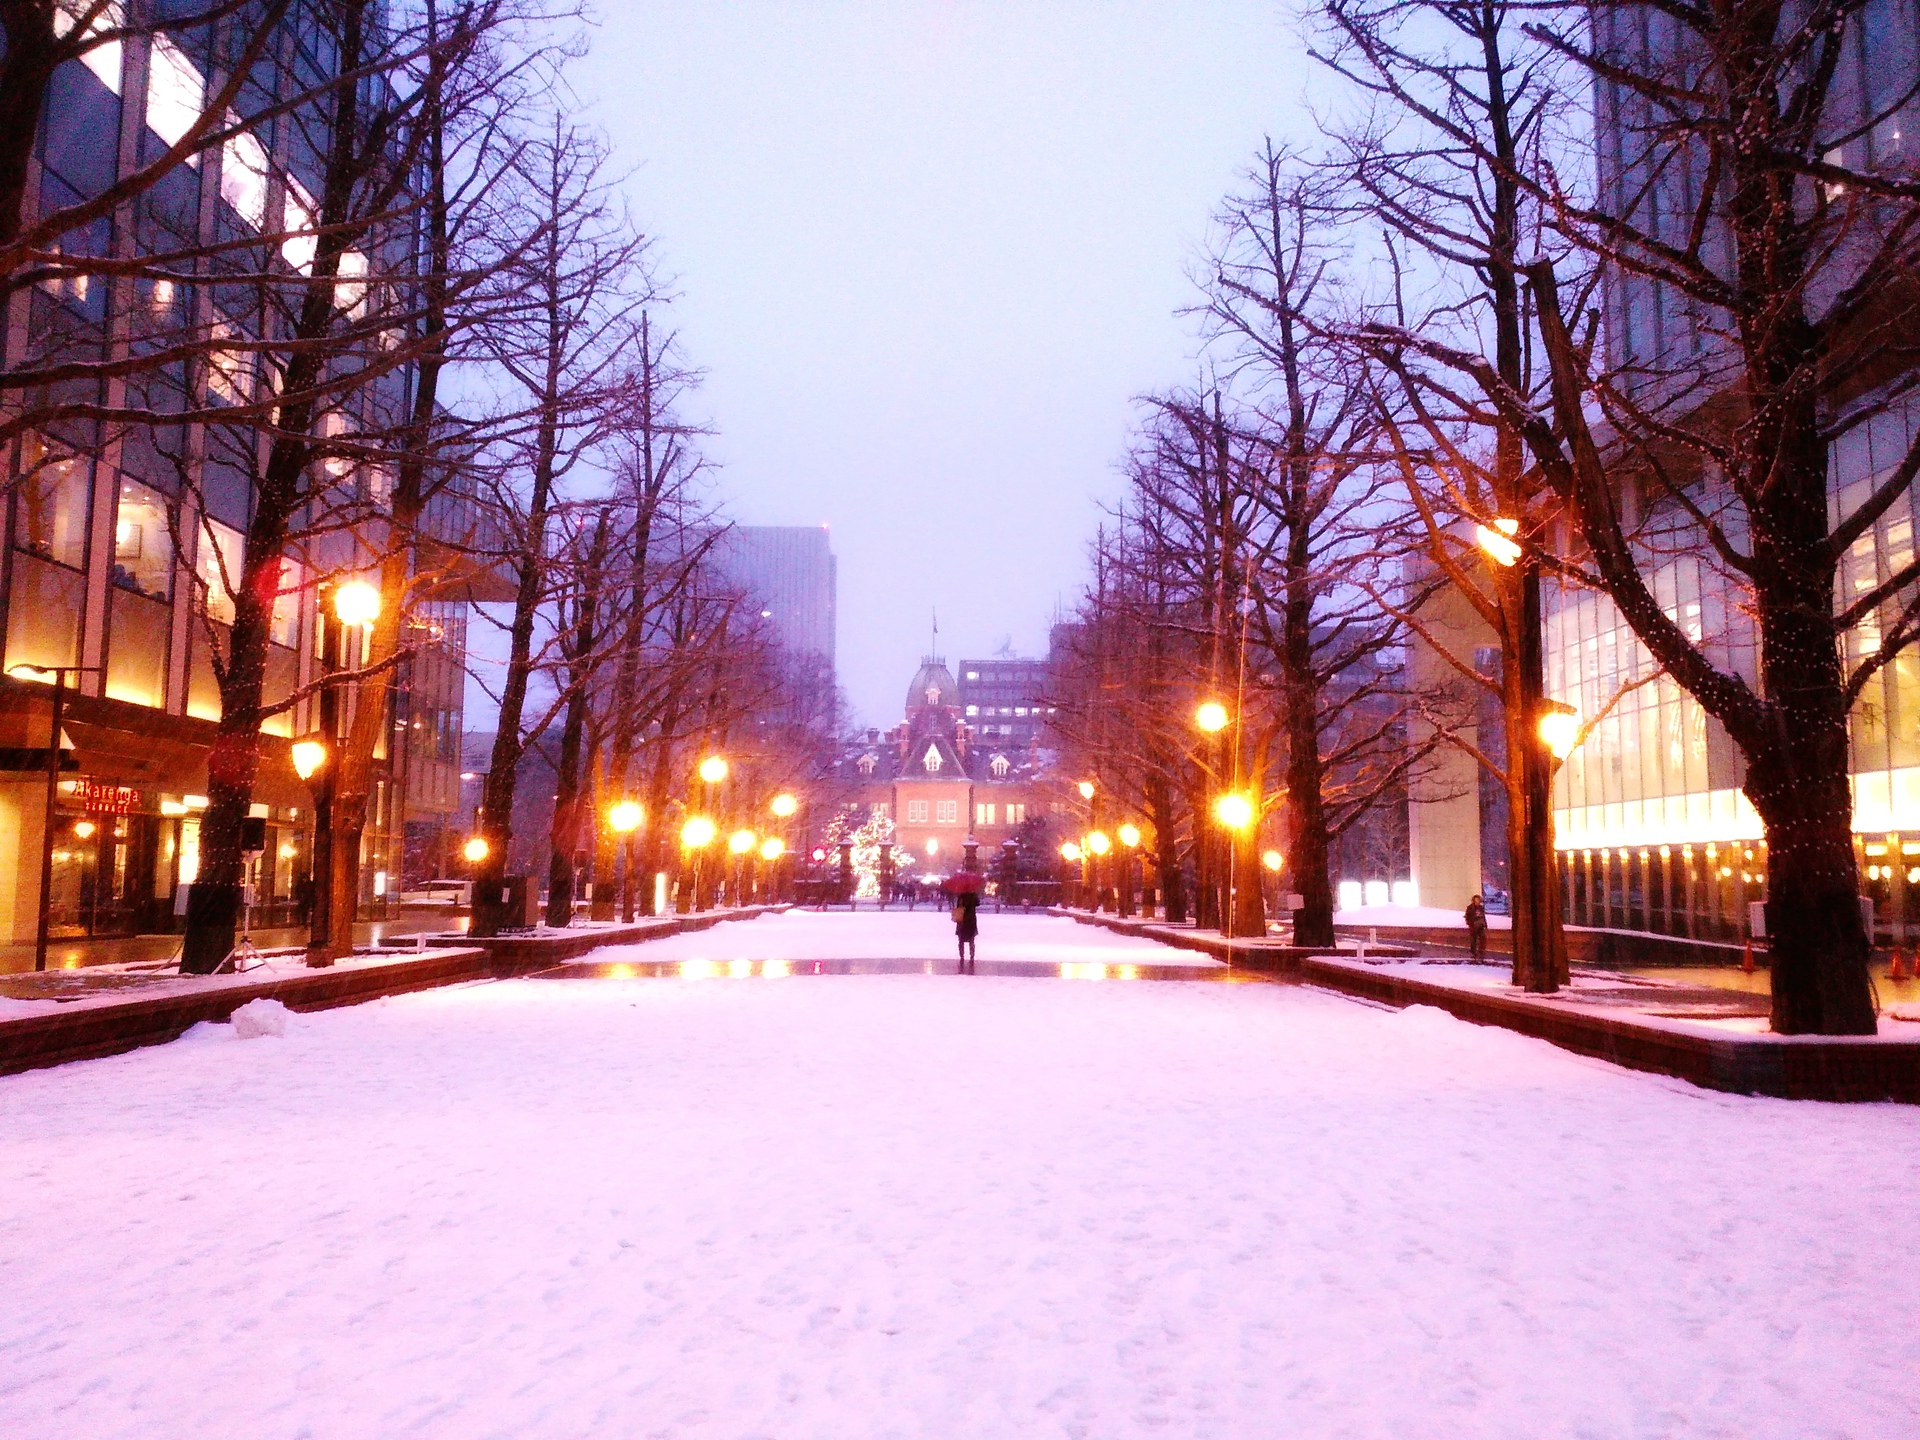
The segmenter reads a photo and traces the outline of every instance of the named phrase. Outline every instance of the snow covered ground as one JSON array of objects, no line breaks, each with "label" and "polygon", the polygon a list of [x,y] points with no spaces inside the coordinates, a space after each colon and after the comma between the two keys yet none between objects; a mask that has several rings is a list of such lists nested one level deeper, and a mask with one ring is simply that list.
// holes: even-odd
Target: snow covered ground
[{"label": "snow covered ground", "polygon": [[[1920,1185],[1920,1110],[1738,1099],[1616,1069],[1422,1009],[1396,1013],[1289,986],[906,976],[485,983],[295,1018],[286,1037],[241,1041],[211,1025],[170,1046],[0,1081],[0,1435],[30,1437],[956,1437],[1887,1437],[1920,1435],[1920,1292],[1905,1256]],[[752,957],[756,921],[715,931]]]},{"label": "snow covered ground", "polygon": [[[754,959],[764,960],[863,959],[956,960],[958,943],[946,908],[922,905],[918,909],[863,912],[796,910],[718,925],[705,930],[626,946],[606,946],[580,958],[594,962]],[[1007,960],[1072,964],[1106,963],[1217,968],[1221,963],[1206,956],[1042,914],[994,913],[990,904],[979,912],[978,958],[983,961]]]}]

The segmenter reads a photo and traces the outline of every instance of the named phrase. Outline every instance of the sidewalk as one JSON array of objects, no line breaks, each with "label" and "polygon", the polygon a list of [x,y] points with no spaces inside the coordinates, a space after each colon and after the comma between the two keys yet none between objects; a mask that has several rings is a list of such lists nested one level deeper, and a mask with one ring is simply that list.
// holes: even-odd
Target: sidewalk
[{"label": "sidewalk", "polygon": [[[166,961],[178,954],[182,937],[176,934],[104,938],[75,938],[51,940],[48,949],[48,970],[64,970]],[[435,912],[406,912],[387,919],[356,923],[355,947],[379,946],[393,938],[432,933],[465,932],[468,919]],[[6,994],[4,976],[34,973],[35,947],[29,943],[0,945],[0,994]],[[254,930],[253,942],[261,951],[304,946],[308,933],[306,926]]]},{"label": "sidewalk", "polygon": [[[1878,1035],[1858,1037],[1780,1036],[1770,1033],[1765,995],[1659,975],[1578,970],[1572,984],[1554,995],[1532,995],[1511,985],[1508,967],[1401,958],[1368,960],[1255,942],[1238,946],[1231,963],[1307,984],[1398,1007],[1429,1004],[1470,1023],[1497,1026],[1626,1067],[1679,1077],[1704,1088],[1798,1099],[1920,1101],[1920,1024],[1883,1011]],[[1160,939],[1170,944],[1225,946],[1217,935],[1200,935],[1188,928],[1066,911],[1078,922]]]}]

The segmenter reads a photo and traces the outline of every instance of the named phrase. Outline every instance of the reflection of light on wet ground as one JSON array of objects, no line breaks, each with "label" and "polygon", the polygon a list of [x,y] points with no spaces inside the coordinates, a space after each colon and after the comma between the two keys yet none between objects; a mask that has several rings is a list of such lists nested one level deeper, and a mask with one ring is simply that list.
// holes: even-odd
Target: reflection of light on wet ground
[{"label": "reflection of light on wet ground", "polygon": [[636,973],[634,967],[628,964],[614,964],[609,968],[608,973],[609,978],[625,979],[634,978]]},{"label": "reflection of light on wet ground", "polygon": [[762,968],[762,976],[768,978],[787,978],[791,973],[791,967],[789,963],[783,960],[766,961]]},{"label": "reflection of light on wet ground", "polygon": [[730,978],[749,978],[753,972],[752,962],[748,960],[736,959],[728,963],[727,972]]},{"label": "reflection of light on wet ground", "polygon": [[1108,967],[1098,963],[1078,963],[1068,962],[1060,966],[1061,978],[1072,980],[1091,980],[1102,981],[1108,978]]},{"label": "reflection of light on wet ground", "polygon": [[680,979],[705,979],[714,977],[717,968],[713,962],[708,960],[692,960],[680,963],[679,970]]}]

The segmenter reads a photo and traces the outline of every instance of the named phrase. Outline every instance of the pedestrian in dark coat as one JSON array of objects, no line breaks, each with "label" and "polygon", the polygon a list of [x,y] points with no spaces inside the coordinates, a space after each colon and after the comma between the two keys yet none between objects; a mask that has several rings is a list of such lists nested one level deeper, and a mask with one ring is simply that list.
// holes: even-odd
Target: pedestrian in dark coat
[{"label": "pedestrian in dark coat", "polygon": [[1469,901],[1463,913],[1468,933],[1469,947],[1472,960],[1477,963],[1484,958],[1487,930],[1486,913],[1482,897],[1476,893]]},{"label": "pedestrian in dark coat", "polygon": [[971,891],[964,891],[955,898],[953,911],[962,973],[968,971],[977,961],[978,907],[980,895]]}]

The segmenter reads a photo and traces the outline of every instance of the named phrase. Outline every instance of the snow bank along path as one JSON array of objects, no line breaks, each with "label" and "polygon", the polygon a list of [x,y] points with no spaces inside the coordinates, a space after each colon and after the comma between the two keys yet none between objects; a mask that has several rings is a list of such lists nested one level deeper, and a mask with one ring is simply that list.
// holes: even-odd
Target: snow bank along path
[{"label": "snow bank along path", "polygon": [[295,1018],[285,1037],[241,1041],[211,1025],[168,1047],[0,1080],[0,1433],[25,1437],[965,1437],[1911,1436],[1920,1433],[1920,1291],[1903,1256],[1920,1180],[1920,1113],[1906,1107],[1800,1105],[1699,1092],[1419,1009],[1395,1013],[1288,986],[907,976],[487,983]]}]

